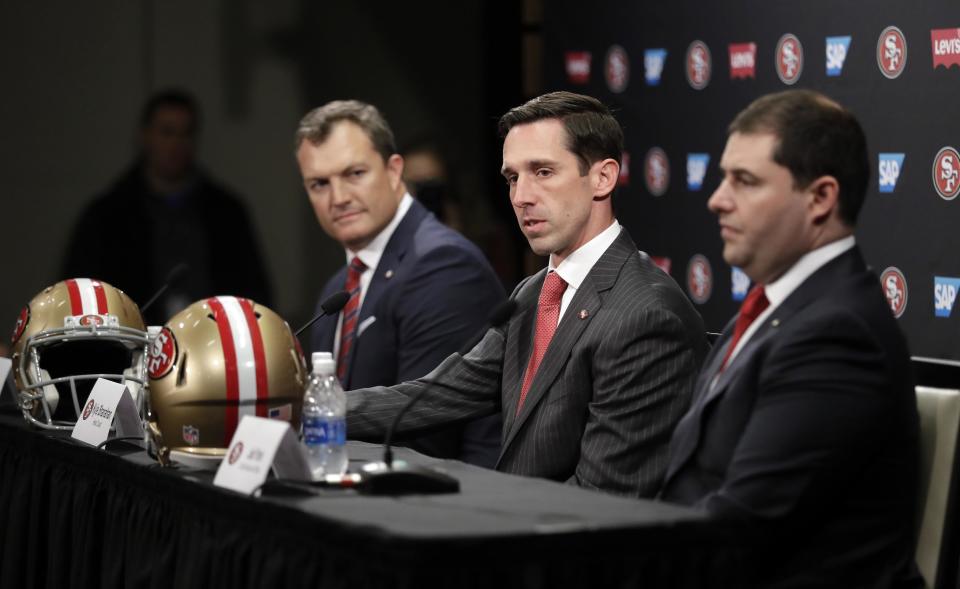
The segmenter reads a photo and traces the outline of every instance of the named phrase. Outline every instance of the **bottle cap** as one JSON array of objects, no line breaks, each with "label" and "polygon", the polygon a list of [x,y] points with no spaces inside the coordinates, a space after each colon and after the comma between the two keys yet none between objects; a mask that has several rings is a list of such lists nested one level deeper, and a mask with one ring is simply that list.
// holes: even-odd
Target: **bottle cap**
[{"label": "bottle cap", "polygon": [[313,372],[317,374],[330,375],[335,374],[336,370],[336,365],[331,352],[313,352],[311,358]]}]

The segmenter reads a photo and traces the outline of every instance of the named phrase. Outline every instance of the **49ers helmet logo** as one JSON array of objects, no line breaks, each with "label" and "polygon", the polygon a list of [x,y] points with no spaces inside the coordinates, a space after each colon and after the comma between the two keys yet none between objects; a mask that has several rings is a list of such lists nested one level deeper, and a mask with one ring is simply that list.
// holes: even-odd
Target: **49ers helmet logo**
[{"label": "49ers helmet logo", "polygon": [[30,310],[29,305],[23,308],[18,316],[11,338],[11,345],[16,344],[22,335],[30,319]]},{"label": "49ers helmet logo", "polygon": [[178,354],[178,348],[176,339],[172,331],[165,326],[157,335],[151,345],[147,365],[148,371],[150,378],[155,380],[163,377],[169,373],[173,366]]},{"label": "49ers helmet logo", "polygon": [[937,192],[944,200],[953,200],[960,191],[960,155],[956,149],[949,146],[940,149],[935,158],[932,172],[934,185]]},{"label": "49ers helmet logo", "polygon": [[899,77],[903,71],[907,60],[907,47],[905,38],[901,30],[894,26],[888,26],[880,35],[877,45],[877,64],[882,74],[889,79],[893,79]]},{"label": "49ers helmet logo", "polygon": [[83,420],[87,420],[92,413],[95,405],[94,399],[89,399],[85,406],[84,411],[83,409],[82,416]]}]

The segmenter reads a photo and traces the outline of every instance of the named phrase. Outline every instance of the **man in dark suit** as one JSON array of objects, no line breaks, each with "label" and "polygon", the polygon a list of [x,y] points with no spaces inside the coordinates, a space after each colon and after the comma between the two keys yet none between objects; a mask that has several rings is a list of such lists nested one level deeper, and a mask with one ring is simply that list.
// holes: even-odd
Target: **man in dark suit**
[{"label": "man in dark suit", "polygon": [[791,91],[760,98],[735,118],[720,164],[723,180],[707,204],[719,219],[725,261],[742,269],[755,284],[736,319],[728,325],[704,365],[692,407],[679,424],[671,442],[669,466],[662,499],[700,507],[716,517],[742,521],[755,531],[764,554],[754,562],[759,585],[782,587],[899,587],[912,576],[914,511],[917,488],[918,420],[907,346],[874,275],[867,268],[854,237],[854,226],[870,178],[865,134],[853,115],[828,98],[810,91]]},{"label": "man in dark suit", "polygon": [[673,280],[656,268],[615,219],[611,200],[620,169],[623,135],[618,122],[604,105],[590,97],[558,91],[536,98],[504,115],[499,123],[504,138],[502,170],[521,230],[536,254],[551,256],[548,267],[521,282],[514,292],[517,308],[505,325],[491,327],[477,346],[464,356],[453,354],[425,378],[395,386],[353,391],[348,400],[348,430],[351,436],[381,436],[407,398],[423,390],[423,396],[399,424],[402,431],[418,431],[446,421],[500,412],[504,422],[503,446],[496,469],[511,473],[543,477],[624,495],[649,496],[656,492],[663,477],[669,435],[688,405],[695,376],[706,349],[702,320]]},{"label": "man in dark suit", "polygon": [[[219,294],[229,294],[251,298],[264,305],[271,305],[270,283],[257,242],[255,229],[241,200],[226,190],[202,170],[195,157],[200,125],[200,108],[191,95],[176,89],[155,93],[146,103],[141,114],[138,157],[109,189],[85,208],[74,227],[63,261],[60,278],[87,277],[104,280],[124,290],[141,306],[165,285],[172,270],[183,263],[185,268],[157,302],[143,313],[148,324],[162,324],[171,316],[198,299]],[[124,247],[110,228],[129,228],[137,233],[137,247]]]},{"label": "man in dark suit", "polygon": [[[352,293],[342,313],[319,320],[312,331],[312,351],[333,351],[337,359],[338,375],[345,389],[392,384],[423,376],[482,327],[485,315],[505,298],[503,289],[480,250],[458,233],[445,226],[408,194],[401,177],[404,165],[387,122],[374,106],[356,101],[335,101],[313,110],[302,119],[296,135],[297,157],[309,199],[325,232],[344,246],[348,263],[324,287],[320,301],[343,289]],[[433,456],[460,459],[491,468],[499,452],[500,421],[494,417],[466,424],[454,424],[411,441],[410,446]]]}]

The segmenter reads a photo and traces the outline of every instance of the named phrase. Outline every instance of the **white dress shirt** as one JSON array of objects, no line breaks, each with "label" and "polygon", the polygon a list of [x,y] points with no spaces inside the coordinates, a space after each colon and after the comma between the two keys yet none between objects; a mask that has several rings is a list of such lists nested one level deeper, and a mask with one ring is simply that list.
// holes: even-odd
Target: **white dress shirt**
[{"label": "white dress shirt", "polygon": [[779,278],[764,287],[765,294],[770,304],[750,325],[744,333],[727,362],[728,366],[755,332],[777,308],[781,304],[811,275],[832,260],[855,246],[855,237],[851,235],[811,251],[804,255]]},{"label": "white dress shirt", "polygon": [[586,277],[595,264],[620,234],[622,228],[615,218],[611,225],[606,229],[566,257],[558,266],[554,266],[553,256],[551,255],[547,271],[554,271],[567,283],[567,287],[562,296],[560,311],[558,317],[558,325],[570,302]]},{"label": "white dress shirt", "polygon": [[[387,244],[413,202],[413,198],[409,193],[405,193],[400,202],[394,216],[385,228],[365,247],[355,252],[345,247],[346,261],[348,266],[355,255],[365,264],[366,268],[360,275],[360,296],[358,310],[362,309],[362,305],[369,286]],[[338,358],[339,354],[343,315],[341,311],[336,327],[334,345],[334,357]]]}]

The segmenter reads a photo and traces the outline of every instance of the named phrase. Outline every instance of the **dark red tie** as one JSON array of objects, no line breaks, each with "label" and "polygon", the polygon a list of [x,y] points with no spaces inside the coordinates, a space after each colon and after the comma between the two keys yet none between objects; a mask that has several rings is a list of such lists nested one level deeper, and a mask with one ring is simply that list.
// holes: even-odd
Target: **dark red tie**
[{"label": "dark red tie", "polygon": [[525,374],[517,409],[517,414],[520,413],[527,393],[558,325],[562,296],[567,287],[567,283],[555,272],[550,271],[546,278],[539,297],[533,348]]},{"label": "dark red tie", "polygon": [[343,383],[349,364],[349,356],[355,339],[357,323],[359,315],[361,290],[360,285],[360,276],[367,267],[358,257],[354,257],[351,261],[347,271],[345,290],[349,293],[350,297],[342,311],[343,315],[339,352],[337,363],[337,377]]},{"label": "dark red tie", "polygon": [[763,313],[769,305],[769,301],[765,295],[764,287],[761,285],[756,285],[750,290],[741,307],[735,326],[734,333],[732,339],[720,368],[721,371],[725,368],[728,361],[744,333],[757,317]]}]

